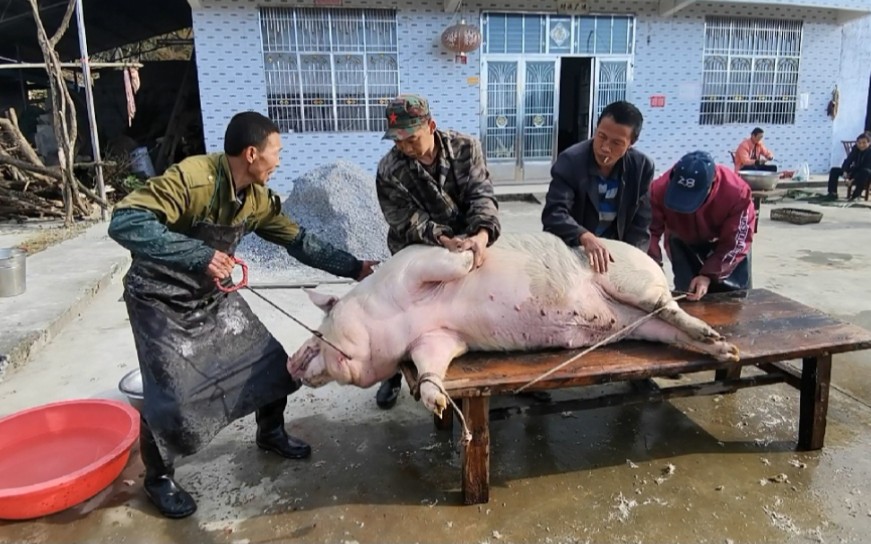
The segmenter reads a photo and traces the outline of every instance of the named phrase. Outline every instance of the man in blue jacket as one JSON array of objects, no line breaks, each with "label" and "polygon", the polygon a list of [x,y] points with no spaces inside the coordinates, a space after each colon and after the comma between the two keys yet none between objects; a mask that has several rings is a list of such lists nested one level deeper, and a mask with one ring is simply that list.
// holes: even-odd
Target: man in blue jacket
[{"label": "man in blue jacket", "polygon": [[560,237],[570,246],[582,246],[590,261],[591,266],[596,272],[605,273],[613,259],[600,238],[620,240],[647,251],[650,235],[651,211],[648,192],[654,173],[654,165],[651,159],[633,147],[637,141],[643,125],[643,115],[633,104],[620,100],[609,105],[602,111],[593,138],[570,147],[560,154],[551,171],[552,177],[542,215],[543,229]]}]

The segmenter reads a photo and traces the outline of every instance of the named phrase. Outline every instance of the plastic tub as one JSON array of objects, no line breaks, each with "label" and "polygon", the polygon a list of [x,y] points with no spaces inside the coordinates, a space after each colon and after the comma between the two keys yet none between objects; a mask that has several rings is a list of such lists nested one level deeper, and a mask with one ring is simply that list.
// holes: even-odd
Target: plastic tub
[{"label": "plastic tub", "polygon": [[89,499],[110,485],[126,466],[132,445],[139,435],[140,415],[135,409],[123,402],[101,399],[82,399],[49,404],[22,411],[0,419],[0,519],[29,519],[59,512]]}]

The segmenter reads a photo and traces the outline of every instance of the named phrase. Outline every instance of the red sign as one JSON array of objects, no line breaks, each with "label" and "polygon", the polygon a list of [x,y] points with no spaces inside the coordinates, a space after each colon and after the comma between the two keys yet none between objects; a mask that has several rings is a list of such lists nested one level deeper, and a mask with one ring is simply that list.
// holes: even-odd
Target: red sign
[{"label": "red sign", "polygon": [[666,103],[666,99],[665,95],[650,95],[650,107],[655,108],[661,108],[665,107]]}]

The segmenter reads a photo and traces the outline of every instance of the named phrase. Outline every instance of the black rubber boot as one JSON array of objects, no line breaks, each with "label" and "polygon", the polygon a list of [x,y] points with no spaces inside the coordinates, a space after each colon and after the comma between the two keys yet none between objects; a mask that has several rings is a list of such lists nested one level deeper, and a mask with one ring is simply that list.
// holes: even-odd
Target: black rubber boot
[{"label": "black rubber boot", "polygon": [[382,382],[376,394],[376,402],[378,406],[383,409],[391,409],[396,403],[401,389],[402,377],[402,373],[397,373],[392,377]]},{"label": "black rubber boot", "polygon": [[196,512],[197,508],[196,502],[191,495],[173,480],[174,470],[171,463],[165,462],[161,456],[153,435],[143,418],[141,419],[140,436],[140,451],[145,469],[144,490],[146,495],[162,515],[169,518],[178,519],[187,517]]},{"label": "black rubber boot", "polygon": [[287,434],[284,425],[284,410],[287,404],[287,398],[285,397],[262,407],[255,412],[257,424],[256,444],[262,449],[273,452],[289,459],[303,459],[311,456],[311,446],[303,441]]}]

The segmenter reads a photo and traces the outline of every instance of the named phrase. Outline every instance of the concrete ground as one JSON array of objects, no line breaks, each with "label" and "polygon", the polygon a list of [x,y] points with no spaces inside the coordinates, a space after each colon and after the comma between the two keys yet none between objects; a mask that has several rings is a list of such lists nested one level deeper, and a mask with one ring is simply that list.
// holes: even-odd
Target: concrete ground
[{"label": "concrete ground", "polygon": [[[331,385],[294,394],[287,409],[289,430],[313,443],[314,455],[309,461],[287,461],[255,449],[252,417],[229,426],[205,450],[180,462],[177,477],[198,499],[199,511],[191,518],[174,522],[159,517],[141,493],[142,465],[135,453],[121,477],[100,495],[68,511],[33,521],[0,523],[0,542],[210,543],[225,544],[296,542],[362,543],[655,542],[867,542],[871,529],[871,390],[870,353],[835,356],[826,448],[819,452],[795,453],[799,393],[785,385],[744,390],[729,396],[690,398],[642,406],[609,408],[492,423],[491,503],[478,506],[461,506],[459,457],[448,436],[434,431],[429,414],[404,391],[397,408],[386,412],[375,407],[374,391]],[[768,220],[770,206],[765,204],[754,249],[754,280],[757,287],[765,287],[871,329],[871,285],[869,281],[871,209],[825,207],[821,224],[798,226]],[[0,416],[46,402],[77,397],[118,397],[117,380],[137,363],[117,277],[46,346],[0,383]],[[289,351],[295,349],[308,335],[260,300],[250,299],[252,307]],[[539,204],[510,202],[501,207],[506,231],[539,231]],[[318,312],[299,290],[268,290],[267,296],[311,325],[319,323]],[[349,287],[331,284],[323,290],[340,294]]]}]

